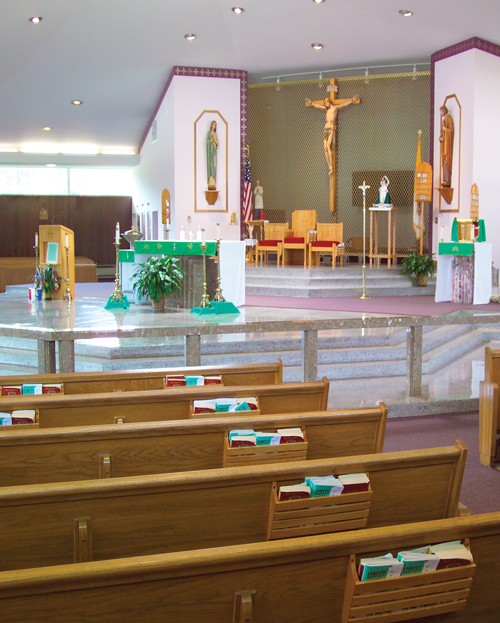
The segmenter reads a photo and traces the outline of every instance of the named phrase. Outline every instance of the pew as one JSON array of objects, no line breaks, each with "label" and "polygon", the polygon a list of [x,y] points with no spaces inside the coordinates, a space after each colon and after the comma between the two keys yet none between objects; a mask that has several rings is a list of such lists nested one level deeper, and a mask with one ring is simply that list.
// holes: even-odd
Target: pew
[{"label": "pew", "polygon": [[208,419],[100,426],[29,430],[21,426],[9,427],[0,438],[0,487],[91,479],[222,468],[226,454],[225,436],[228,431],[236,429],[250,429],[262,431],[302,427],[307,440],[306,458],[310,460],[382,452],[387,418],[387,406],[382,402],[378,407],[362,409],[285,415],[257,416],[247,413]]},{"label": "pew", "polygon": [[[0,571],[198,549],[286,538],[291,535],[307,535],[365,527],[375,527],[438,519],[456,516],[467,448],[460,442],[456,446],[433,449],[296,462],[279,465],[264,465],[89,481],[0,488]],[[335,498],[315,498],[315,508],[322,501],[335,500],[335,506],[312,509],[294,532],[290,527],[303,512],[291,511],[292,518],[278,527],[275,500],[275,486],[302,482],[305,476],[352,473],[365,472],[370,474],[371,492],[346,494]]]},{"label": "pew", "polygon": [[481,464],[494,468],[497,462],[500,461],[500,441],[498,436],[500,432],[499,412],[500,406],[500,392],[499,385],[494,382],[483,381],[480,383],[479,406],[479,446],[480,460]]},{"label": "pew", "polygon": [[191,367],[116,371],[78,372],[66,373],[0,376],[0,387],[25,384],[62,384],[63,393],[67,395],[128,391],[162,390],[166,388],[165,377],[173,375],[183,375],[222,376],[222,384],[226,386],[242,385],[264,385],[279,384],[283,382],[283,366],[280,358],[277,362],[253,364],[214,366],[201,366]]},{"label": "pew", "polygon": [[493,383],[500,385],[500,350],[495,350],[487,346],[485,349],[485,381]]},{"label": "pew", "polygon": [[26,396],[9,396],[0,398],[0,412],[10,412],[14,410],[33,409],[37,410],[37,419],[40,428],[55,427],[138,422],[164,420],[187,419],[191,417],[202,417],[192,413],[192,401],[197,400],[212,400],[218,398],[226,398],[254,396],[258,398],[260,414],[287,413],[296,413],[327,409],[329,385],[329,380],[325,378],[321,381],[305,383],[289,383],[277,385],[237,386],[226,387],[218,385],[214,386],[172,388],[168,390],[119,392],[88,394],[68,396],[59,394]]},{"label": "pew", "polygon": [[[265,543],[257,543],[199,550],[4,572],[0,572],[0,623],[85,623],[89,621],[112,623],[159,623],[238,623],[245,621],[264,623],[345,623],[351,621],[383,623],[417,619],[421,623],[498,623],[498,553],[500,549],[500,512],[482,515],[446,519]],[[364,557],[405,550],[457,539],[469,541],[474,561],[471,566],[366,583],[356,589],[365,593],[354,598],[352,594],[352,562]],[[356,620],[349,617],[355,608],[362,612]],[[369,607],[376,612],[366,617],[361,616]]]}]

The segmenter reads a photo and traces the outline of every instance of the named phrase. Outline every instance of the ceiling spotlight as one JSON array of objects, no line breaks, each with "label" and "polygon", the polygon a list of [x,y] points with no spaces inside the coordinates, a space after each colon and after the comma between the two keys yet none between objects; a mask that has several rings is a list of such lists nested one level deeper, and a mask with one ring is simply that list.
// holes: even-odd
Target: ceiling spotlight
[{"label": "ceiling spotlight", "polygon": [[46,127],[42,127],[42,131],[43,131],[47,132],[52,130],[52,127],[48,126],[44,126]]},{"label": "ceiling spotlight", "polygon": [[316,50],[321,50],[323,48],[323,44],[319,43],[315,43],[311,44],[311,47]]},{"label": "ceiling spotlight", "polygon": [[411,17],[413,14],[413,12],[409,10],[399,10],[399,12],[402,16],[407,17]]},{"label": "ceiling spotlight", "polygon": [[53,168],[57,166],[57,165],[53,163],[49,163],[45,165],[46,167]]},{"label": "ceiling spotlight", "polygon": [[187,41],[191,41],[195,40],[196,36],[195,34],[187,34],[184,36]]},{"label": "ceiling spotlight", "polygon": [[76,106],[82,105],[83,103],[83,101],[79,100],[72,100],[71,103],[72,104]]},{"label": "ceiling spotlight", "polygon": [[233,7],[232,10],[235,14],[240,14],[244,12],[244,9],[240,7]]},{"label": "ceiling spotlight", "polygon": [[280,77],[277,77],[276,84],[276,91],[280,91],[281,89],[280,81]]},{"label": "ceiling spotlight", "polygon": [[313,2],[319,4],[324,2],[326,0],[313,0]]},{"label": "ceiling spotlight", "polygon": [[37,24],[41,22],[42,21],[42,17],[38,16],[34,16],[30,18],[29,17],[29,21],[33,23],[33,24]]}]

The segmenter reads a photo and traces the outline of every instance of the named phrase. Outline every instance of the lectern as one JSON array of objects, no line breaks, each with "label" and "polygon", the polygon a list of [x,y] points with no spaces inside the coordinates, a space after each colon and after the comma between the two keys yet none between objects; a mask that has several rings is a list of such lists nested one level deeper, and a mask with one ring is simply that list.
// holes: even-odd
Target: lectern
[{"label": "lectern", "polygon": [[[61,281],[59,289],[53,293],[53,299],[63,299],[67,287],[66,280],[69,274],[70,289],[72,298],[74,299],[75,275],[74,232],[68,228],[62,225],[40,225],[39,230],[40,265],[43,269],[49,264],[54,268],[58,277],[62,277],[65,281]],[[66,257],[66,235],[68,243],[68,260]]]}]

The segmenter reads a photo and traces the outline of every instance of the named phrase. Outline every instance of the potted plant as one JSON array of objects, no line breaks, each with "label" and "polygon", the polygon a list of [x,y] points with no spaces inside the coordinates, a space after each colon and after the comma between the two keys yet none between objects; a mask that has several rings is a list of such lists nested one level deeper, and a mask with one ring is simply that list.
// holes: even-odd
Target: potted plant
[{"label": "potted plant", "polygon": [[426,286],[428,277],[433,275],[436,270],[435,262],[433,258],[433,254],[429,255],[419,253],[415,251],[403,258],[401,271],[403,275],[409,275],[413,278],[413,284],[416,276],[418,286]]},{"label": "potted plant", "polygon": [[152,302],[153,310],[163,310],[165,305],[165,299],[176,291],[179,292],[183,281],[184,271],[178,266],[179,258],[171,257],[165,257],[151,256],[145,263],[138,265],[132,276],[133,287],[136,294],[139,298],[149,297]]},{"label": "potted plant", "polygon": [[34,286],[36,290],[41,290],[44,299],[49,301],[52,297],[52,292],[59,290],[59,282],[63,279],[57,275],[53,265],[48,264],[46,268],[37,269],[34,278]]}]

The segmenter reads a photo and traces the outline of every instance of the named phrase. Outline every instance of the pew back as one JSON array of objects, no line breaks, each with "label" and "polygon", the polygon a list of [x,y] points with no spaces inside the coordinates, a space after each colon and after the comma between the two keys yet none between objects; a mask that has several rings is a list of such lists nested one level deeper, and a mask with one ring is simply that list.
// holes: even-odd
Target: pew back
[{"label": "pew back", "polygon": [[213,400],[217,398],[225,398],[254,396],[258,398],[260,414],[295,413],[326,410],[328,401],[329,381],[325,377],[322,381],[306,383],[289,383],[277,385],[241,386],[224,387],[220,386],[185,387],[156,391],[137,391],[67,396],[59,394],[39,396],[17,396],[0,398],[0,411],[7,412],[18,409],[37,409],[40,428],[70,426],[109,424],[115,423],[115,418],[120,419],[124,422],[148,422],[162,420],[190,419],[191,415],[191,405],[194,400]]},{"label": "pew back", "polygon": [[261,431],[303,427],[308,441],[307,459],[319,459],[382,452],[387,418],[387,406],[381,402],[379,408],[269,416],[255,416],[248,412],[241,415],[233,414],[224,417],[193,420],[84,427],[26,430],[21,426],[11,427],[0,436],[0,487],[55,482],[95,479],[101,477],[124,477],[160,473],[223,468],[225,432],[236,429],[251,429]]},{"label": "pew back", "polygon": [[[347,575],[350,556],[361,557],[410,549],[444,541],[469,539],[476,569],[464,609],[446,615],[446,623],[498,623],[498,553],[500,549],[500,512],[455,519],[448,519],[298,539],[272,543],[260,543],[124,559],[0,573],[0,623],[59,623],[86,623],[90,621],[105,621],[109,623],[156,623],[161,620],[170,623],[237,623],[245,618],[238,617],[243,596],[245,616],[260,623],[341,623],[344,602],[348,600]],[[408,620],[418,613],[407,612],[384,618],[369,617],[374,622]],[[436,622],[443,619],[434,616],[422,617],[419,622]]]},{"label": "pew back", "polygon": [[303,482],[305,476],[369,472],[373,494],[367,527],[375,527],[456,516],[466,453],[466,449],[460,441],[453,447],[289,463],[280,466],[266,465],[137,477],[3,488],[0,492],[0,571],[90,560],[98,560],[266,541],[273,482],[279,485]]},{"label": "pew back", "polygon": [[487,346],[485,349],[485,381],[493,383],[500,385],[500,350],[495,350]]},{"label": "pew back", "polygon": [[279,358],[277,362],[241,365],[211,366],[199,366],[191,367],[117,371],[82,372],[47,374],[4,376],[0,377],[0,387],[24,384],[63,384],[63,394],[67,395],[111,392],[118,391],[138,391],[161,390],[165,388],[165,380],[167,376],[175,375],[190,376],[198,375],[207,376],[222,376],[222,382],[224,386],[245,385],[269,385],[282,383],[282,362]]},{"label": "pew back", "polygon": [[480,462],[485,465],[491,467],[495,467],[495,463],[500,460],[500,444],[498,436],[500,432],[499,410],[500,408],[500,392],[499,385],[495,382],[484,381],[480,383],[479,408],[479,442]]}]

